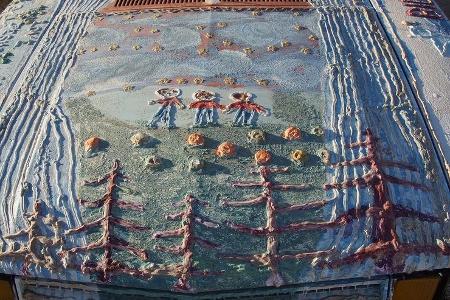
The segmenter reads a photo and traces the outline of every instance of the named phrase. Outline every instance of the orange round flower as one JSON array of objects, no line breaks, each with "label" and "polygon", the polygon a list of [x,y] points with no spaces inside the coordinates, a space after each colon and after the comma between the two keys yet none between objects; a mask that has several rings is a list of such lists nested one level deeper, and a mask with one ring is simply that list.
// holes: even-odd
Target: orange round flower
[{"label": "orange round flower", "polygon": [[84,149],[86,152],[90,152],[98,150],[102,141],[99,137],[95,136],[93,136],[85,141],[84,144]]},{"label": "orange round flower", "polygon": [[256,164],[260,165],[267,164],[272,158],[272,156],[269,151],[262,149],[256,152],[254,156]]},{"label": "orange round flower", "polygon": [[227,141],[222,143],[221,143],[218,147],[216,151],[216,155],[220,157],[231,157],[235,156],[236,152],[236,145],[235,145],[232,143]]},{"label": "orange round flower", "polygon": [[301,131],[299,128],[295,127],[289,127],[283,132],[282,137],[288,140],[297,140],[301,139]]},{"label": "orange round flower", "polygon": [[188,145],[193,146],[203,146],[205,142],[205,139],[203,135],[199,133],[193,133],[188,136],[187,141]]}]

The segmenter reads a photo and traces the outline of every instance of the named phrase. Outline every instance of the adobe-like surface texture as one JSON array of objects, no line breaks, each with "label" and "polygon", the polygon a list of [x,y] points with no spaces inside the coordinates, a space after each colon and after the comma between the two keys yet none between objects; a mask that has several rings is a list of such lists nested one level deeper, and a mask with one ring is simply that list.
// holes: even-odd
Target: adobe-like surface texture
[{"label": "adobe-like surface texture", "polygon": [[[0,225],[1,235],[0,270],[4,273],[84,283],[97,283],[163,292],[198,293],[316,283],[443,268],[449,266],[449,190],[446,165],[446,141],[437,139],[446,130],[423,101],[419,81],[409,61],[415,57],[411,50],[402,56],[388,20],[378,2],[334,1],[314,1],[310,10],[203,9],[199,10],[111,12],[104,9],[111,3],[103,0],[45,1],[14,1],[0,16],[0,94]],[[447,62],[445,39],[434,36],[433,55]],[[423,24],[449,30],[448,22],[442,19]],[[384,284],[366,290],[375,298],[386,291]],[[32,295],[47,295],[48,289],[27,288]],[[422,24],[412,24],[410,30],[421,30]],[[320,291],[314,299],[333,294]],[[449,97],[448,89],[438,97]]]}]

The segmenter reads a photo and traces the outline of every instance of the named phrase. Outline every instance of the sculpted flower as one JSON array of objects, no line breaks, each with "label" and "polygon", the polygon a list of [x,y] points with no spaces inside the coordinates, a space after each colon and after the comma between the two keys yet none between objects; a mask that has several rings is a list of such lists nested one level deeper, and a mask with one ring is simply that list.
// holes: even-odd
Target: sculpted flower
[{"label": "sculpted flower", "polygon": [[330,152],[326,149],[320,149],[318,154],[321,159],[322,163],[326,165],[329,165],[330,163]]},{"label": "sculpted flower", "polygon": [[154,44],[152,47],[152,51],[155,52],[159,52],[163,50],[163,47],[158,43]]},{"label": "sculpted flower", "polygon": [[166,84],[171,82],[172,81],[168,78],[162,78],[158,80],[157,83],[162,84]]},{"label": "sculpted flower", "polygon": [[267,47],[267,51],[270,52],[274,52],[278,50],[278,48],[276,46],[272,45],[268,45]]},{"label": "sculpted flower", "polygon": [[251,48],[249,47],[245,48],[243,50],[245,54],[251,54],[255,51]]},{"label": "sculpted flower", "polygon": [[299,128],[295,127],[289,127],[283,132],[282,137],[285,138],[287,140],[300,140],[301,138],[301,131]]},{"label": "sculpted flower", "polygon": [[224,46],[230,46],[234,43],[230,40],[223,40],[222,43]]},{"label": "sculpted flower", "polygon": [[264,79],[257,79],[255,80],[258,85],[263,86],[268,86],[269,82],[268,80]]},{"label": "sculpted flower", "polygon": [[217,22],[217,27],[220,28],[224,28],[228,25],[227,24],[226,22],[219,22],[218,24]]},{"label": "sculpted flower", "polygon": [[290,157],[291,155],[291,160],[296,163],[301,163],[305,161],[307,157],[307,153],[304,151],[300,149],[295,149],[297,150],[292,151]]},{"label": "sculpted flower", "polygon": [[255,162],[258,165],[263,165],[269,163],[272,158],[272,156],[269,151],[262,149],[256,152],[254,156]]},{"label": "sculpted flower", "polygon": [[84,144],[84,148],[85,152],[90,153],[98,150],[100,147],[102,141],[103,140],[96,136],[93,136],[85,141]]},{"label": "sculpted flower", "polygon": [[202,170],[205,168],[206,164],[206,163],[203,159],[196,157],[195,157],[190,160],[189,159],[188,167],[189,171],[193,172],[197,172]]},{"label": "sculpted flower", "polygon": [[202,84],[204,81],[204,79],[200,77],[197,77],[193,79],[193,82],[196,84]]},{"label": "sculpted flower", "polygon": [[301,26],[303,25],[297,24],[295,26],[294,24],[294,29],[297,31],[301,31],[305,29],[305,27]]},{"label": "sculpted flower", "polygon": [[233,143],[226,141],[219,145],[216,151],[216,154],[217,156],[227,158],[232,157],[236,155],[236,145],[233,144]]},{"label": "sculpted flower", "polygon": [[236,83],[236,79],[232,77],[225,77],[224,79],[224,83],[228,85],[234,85]]},{"label": "sculpted flower", "polygon": [[304,47],[300,49],[301,52],[305,54],[311,54],[312,52],[312,50],[311,49],[307,47]]},{"label": "sculpted flower", "polygon": [[287,40],[282,40],[281,43],[281,47],[287,47],[291,45],[291,43]]},{"label": "sculpted flower", "polygon": [[127,84],[123,86],[123,91],[126,92],[130,92],[134,90],[136,88],[132,85]]},{"label": "sculpted flower", "polygon": [[205,48],[199,48],[198,50],[197,48],[197,53],[200,55],[204,55],[208,53],[208,50]]},{"label": "sculpted flower", "polygon": [[318,37],[314,35],[309,35],[308,38],[310,41],[317,41],[318,39]]},{"label": "sculpted flower", "polygon": [[134,147],[142,147],[146,145],[150,142],[151,138],[150,136],[144,133],[140,132],[139,132],[135,134],[129,139]]},{"label": "sculpted flower", "polygon": [[311,133],[318,136],[322,136],[324,135],[324,131],[322,127],[315,127],[311,129]]},{"label": "sculpted flower", "polygon": [[112,44],[109,46],[109,50],[111,51],[115,51],[119,49],[121,47],[117,44]]},{"label": "sculpted flower", "polygon": [[156,155],[152,155],[148,157],[145,160],[144,168],[154,169],[158,169],[160,168],[162,164],[162,158]]},{"label": "sculpted flower", "polygon": [[187,141],[188,145],[195,147],[202,146],[204,145],[205,141],[205,139],[203,135],[199,133],[193,133],[188,136]]},{"label": "sculpted flower", "polygon": [[264,131],[263,131],[259,129],[254,129],[256,130],[250,130],[252,131],[248,132],[247,137],[248,142],[256,144],[260,144],[265,142],[266,138]]},{"label": "sculpted flower", "polygon": [[187,84],[188,80],[187,82],[187,79],[183,78],[177,78],[176,81],[178,84]]}]

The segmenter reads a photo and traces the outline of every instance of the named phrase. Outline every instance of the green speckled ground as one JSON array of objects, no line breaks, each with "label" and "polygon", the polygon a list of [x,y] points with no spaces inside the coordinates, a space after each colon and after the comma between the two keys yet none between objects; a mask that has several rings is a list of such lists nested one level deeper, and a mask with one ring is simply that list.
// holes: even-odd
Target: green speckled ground
[{"label": "green speckled ground", "polygon": [[[183,209],[172,206],[188,193],[210,203],[210,207],[200,209],[201,213],[211,219],[220,222],[228,220],[254,227],[265,226],[265,205],[251,207],[223,208],[218,201],[223,198],[240,199],[260,193],[259,189],[233,189],[229,184],[235,180],[260,180],[248,172],[254,168],[253,155],[258,149],[267,149],[274,155],[273,165],[292,167],[290,174],[276,176],[277,181],[287,183],[310,183],[311,188],[303,192],[291,192],[275,193],[278,203],[300,203],[324,198],[321,186],[325,181],[325,169],[316,153],[324,146],[320,137],[309,134],[311,128],[321,125],[322,98],[300,95],[296,97],[274,94],[274,115],[279,117],[283,114],[285,121],[296,125],[303,129],[302,141],[287,142],[279,136],[286,126],[278,125],[266,125],[259,127],[269,134],[267,142],[262,145],[249,144],[245,138],[250,129],[224,126],[214,128],[161,130],[148,130],[143,126],[137,127],[107,118],[93,108],[87,98],[74,99],[68,103],[78,136],[79,153],[83,153],[83,141],[93,135],[97,135],[108,142],[108,147],[95,156],[81,155],[80,180],[96,178],[106,172],[115,158],[122,162],[124,172],[130,177],[130,181],[123,184],[124,192],[119,196],[124,200],[140,202],[145,205],[145,213],[120,210],[114,211],[121,217],[148,226],[151,230],[144,232],[132,232],[118,231],[119,235],[133,244],[150,251],[150,263],[180,263],[180,257],[164,253],[158,253],[152,249],[156,243],[163,245],[178,244],[181,239],[175,238],[152,240],[151,236],[154,231],[173,229],[179,227],[179,222],[167,221],[163,216]],[[192,284],[197,290],[224,289],[263,286],[269,273],[265,268],[216,258],[217,253],[235,253],[250,254],[265,252],[266,242],[265,237],[256,237],[236,232],[223,225],[218,229],[197,228],[197,234],[220,245],[218,249],[212,251],[196,246],[194,259],[199,269],[224,272],[216,276],[193,278]],[[309,231],[292,234],[288,233],[281,236],[280,250],[314,251],[319,232]],[[280,268],[287,282],[294,282],[310,262],[306,260],[298,262],[282,262]],[[237,157],[230,159],[216,158],[214,151],[218,144],[226,140],[238,145]],[[279,225],[302,220],[320,219],[320,212],[311,211],[284,215],[277,220]],[[130,142],[130,136],[139,131],[147,133],[155,139],[149,148],[134,148]],[[207,138],[205,147],[198,149],[187,147],[185,142],[188,134],[195,131],[203,133]],[[188,159],[194,155],[208,161],[204,174],[191,173],[187,168]],[[79,197],[95,200],[104,194],[105,185],[97,188],[79,186]],[[164,168],[156,171],[144,168],[144,158],[154,154],[164,158]],[[308,151],[309,157],[304,166],[296,166],[288,158],[293,149],[302,149]],[[149,288],[170,289],[175,280],[171,278],[155,278],[147,282],[140,282]],[[84,222],[100,217],[101,209],[82,209]],[[138,266],[143,265],[139,260],[125,253],[116,253],[116,257]],[[131,285],[130,278],[117,278],[115,283]],[[99,235],[92,232],[87,240],[94,241]]]}]

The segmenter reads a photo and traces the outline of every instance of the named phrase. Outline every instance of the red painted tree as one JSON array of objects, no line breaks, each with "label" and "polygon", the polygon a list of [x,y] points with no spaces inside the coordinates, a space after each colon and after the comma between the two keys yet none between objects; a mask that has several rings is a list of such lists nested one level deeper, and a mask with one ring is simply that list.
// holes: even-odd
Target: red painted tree
[{"label": "red painted tree", "polygon": [[350,264],[364,260],[370,257],[374,258],[378,267],[391,270],[397,266],[397,268],[401,266],[395,260],[397,255],[403,256],[408,254],[415,253],[440,252],[446,255],[450,254],[449,247],[445,242],[438,240],[436,245],[418,245],[401,243],[397,235],[396,228],[396,219],[402,217],[415,218],[422,221],[431,222],[441,222],[440,218],[433,216],[427,215],[418,211],[395,204],[391,201],[388,187],[388,183],[406,186],[427,192],[429,188],[422,184],[402,179],[386,174],[382,167],[393,167],[405,169],[414,172],[418,171],[415,167],[399,162],[389,161],[381,159],[377,146],[377,139],[372,133],[371,129],[366,129],[364,141],[350,144],[346,147],[350,148],[363,147],[367,149],[367,155],[357,159],[340,162],[332,166],[335,168],[347,166],[366,165],[370,168],[369,172],[363,176],[339,183],[328,184],[324,185],[324,190],[337,189],[344,189],[354,187],[369,187],[373,192],[373,202],[371,207],[363,207],[357,211],[354,209],[345,214],[346,216],[357,217],[362,217],[365,215],[373,218],[374,224],[371,236],[372,242],[367,246],[358,250],[354,254],[342,259],[332,261],[327,265],[334,267],[345,264]]},{"label": "red painted tree", "polygon": [[103,255],[99,261],[84,261],[80,268],[83,273],[98,275],[101,281],[110,281],[111,276],[123,274],[134,275],[140,275],[141,271],[112,258],[114,251],[126,251],[143,260],[148,260],[148,255],[146,251],[132,246],[126,241],[116,236],[114,230],[119,227],[129,230],[147,230],[147,228],[139,225],[127,220],[114,216],[113,212],[113,208],[119,208],[143,211],[143,206],[129,202],[118,200],[118,194],[120,190],[119,184],[128,178],[120,171],[121,168],[120,163],[117,159],[113,165],[111,171],[100,178],[92,181],[85,181],[83,185],[95,187],[107,183],[107,191],[100,199],[93,201],[80,200],[81,205],[91,208],[102,208],[103,212],[102,216],[94,221],[66,231],[68,235],[87,231],[97,227],[102,232],[102,236],[96,241],[81,247],[75,247],[61,252],[63,256],[82,252],[103,251]]},{"label": "red painted tree", "polygon": [[[4,239],[12,240],[17,238],[26,237],[27,241],[20,244],[17,250],[13,246],[0,254],[0,258],[9,257],[23,260],[22,269],[23,274],[29,275],[31,265],[42,267],[53,272],[62,266],[56,258],[56,247],[62,246],[64,242],[61,233],[62,222],[55,217],[49,214],[45,216],[43,214],[43,202],[37,199],[34,203],[32,212],[24,214],[29,225],[15,233],[3,236]],[[51,226],[53,237],[48,237],[43,227]]]},{"label": "red painted tree", "polygon": [[156,232],[153,235],[154,238],[182,237],[181,245],[168,247],[160,246],[155,246],[156,250],[183,256],[183,262],[180,264],[159,267],[149,272],[155,275],[166,275],[178,277],[178,279],[174,286],[175,290],[182,291],[193,291],[188,280],[193,276],[201,276],[212,275],[212,272],[206,271],[196,270],[193,264],[193,248],[195,244],[208,248],[215,248],[220,246],[216,244],[199,237],[195,233],[195,225],[197,224],[209,228],[218,228],[219,225],[196,212],[195,205],[200,205],[207,206],[208,204],[197,199],[191,195],[186,195],[185,198],[176,206],[185,205],[185,210],[178,213],[166,216],[166,219],[171,221],[178,220],[182,221],[179,229]]},{"label": "red painted tree", "polygon": [[230,207],[251,206],[265,204],[267,218],[265,227],[252,228],[244,225],[229,222],[228,225],[232,228],[241,232],[253,235],[266,237],[267,241],[266,246],[266,252],[250,255],[228,254],[223,254],[224,258],[248,262],[267,267],[272,273],[265,283],[269,286],[279,286],[285,283],[279,271],[279,263],[284,260],[289,260],[312,259],[323,256],[329,255],[332,250],[308,252],[298,252],[296,253],[279,251],[279,234],[286,232],[293,231],[310,230],[338,226],[347,220],[343,218],[330,222],[317,222],[307,221],[290,224],[286,226],[278,226],[277,219],[279,215],[294,211],[298,211],[323,207],[330,200],[323,200],[301,204],[291,205],[280,207],[273,195],[273,191],[301,191],[309,187],[304,184],[283,184],[273,181],[272,175],[287,173],[289,168],[279,168],[263,166],[252,173],[260,176],[261,181],[236,182],[232,184],[233,187],[242,188],[263,188],[262,193],[252,199],[237,201],[232,201],[224,200],[222,205]]}]

